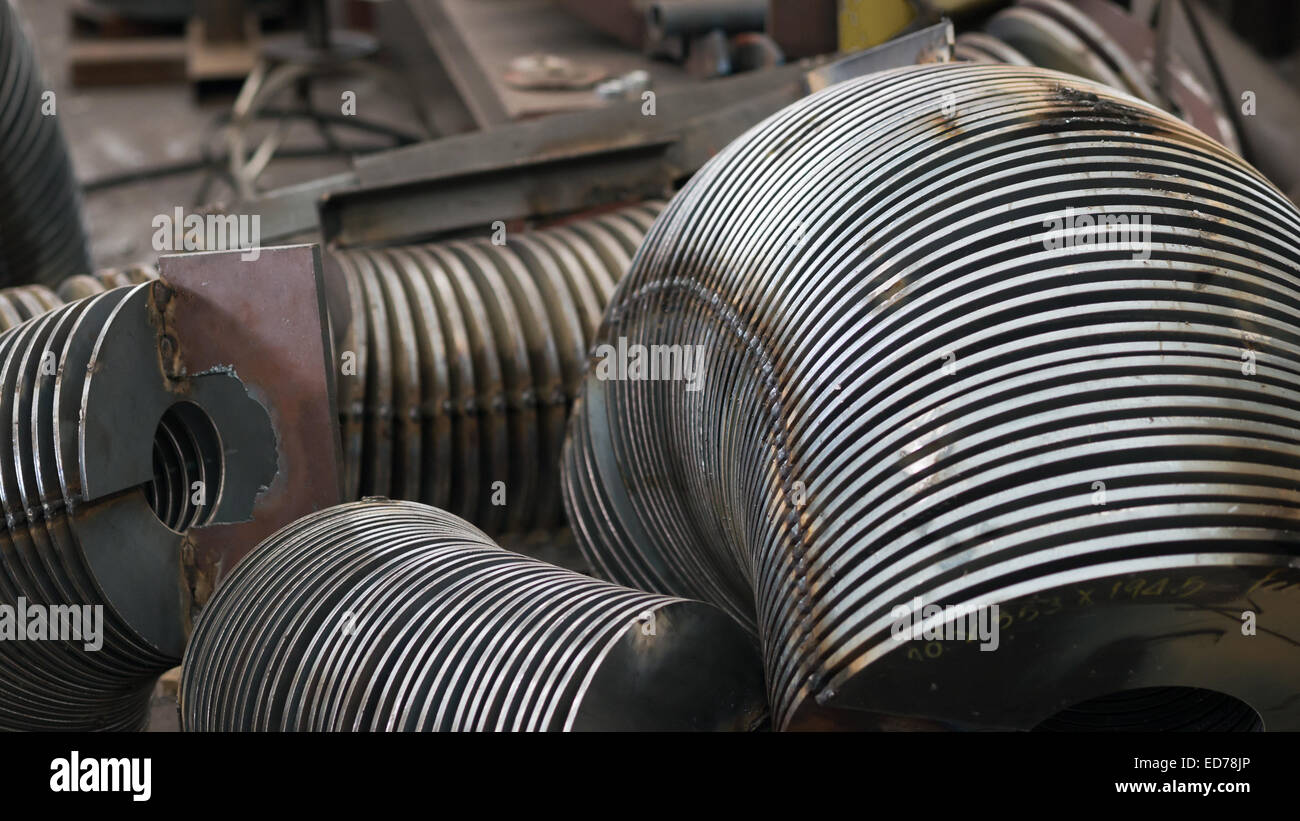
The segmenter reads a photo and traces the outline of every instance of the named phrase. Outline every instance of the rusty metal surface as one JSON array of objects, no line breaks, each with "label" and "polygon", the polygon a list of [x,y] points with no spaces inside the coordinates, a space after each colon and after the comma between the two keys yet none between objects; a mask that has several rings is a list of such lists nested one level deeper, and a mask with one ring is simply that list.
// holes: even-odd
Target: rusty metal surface
[{"label": "rusty metal surface", "polygon": [[373,499],[335,507],[292,523],[263,542],[233,574],[197,625],[182,674],[180,701],[184,729],[192,731],[473,731],[749,730],[766,717],[761,668],[755,643],[733,619],[707,604],[619,587],[503,550],[464,520],[425,505]]},{"label": "rusty metal surface", "polygon": [[[707,362],[698,392],[678,380],[621,379],[589,369],[570,427],[563,461],[565,505],[578,542],[600,575],[622,584],[710,601],[748,623],[762,642],[776,728],[912,726],[1019,729],[1079,721],[1076,705],[1099,697],[1092,724],[1139,719],[1161,727],[1300,728],[1300,370],[1300,212],[1251,166],[1204,134],[1146,102],[1071,75],[1024,66],[953,64],[896,70],[833,86],[766,120],[698,173],[659,217],[610,303],[596,343],[702,347]],[[900,641],[897,609],[917,601],[936,606],[999,607],[1000,645],[989,653],[964,640]],[[1089,242],[1082,226],[1118,215],[1145,221],[1150,232],[1130,240]],[[1109,695],[1153,688],[1192,688],[1222,696],[1209,702],[1165,689],[1142,716],[1120,717],[1125,702]],[[1245,610],[1261,620],[1257,636],[1240,630]]]},{"label": "rusty metal surface", "polygon": [[[273,480],[259,494],[245,519],[195,530],[193,565],[213,584],[218,584],[251,546],[285,523],[340,501],[340,454],[335,367],[331,357],[319,248],[305,245],[261,249],[257,261],[240,262],[238,252],[209,252],[161,257],[160,279],[152,293],[165,299],[166,328],[177,338],[177,366],[189,375],[232,370],[247,391],[268,411],[275,436],[277,463]],[[203,606],[203,591],[197,591],[195,605]]]}]

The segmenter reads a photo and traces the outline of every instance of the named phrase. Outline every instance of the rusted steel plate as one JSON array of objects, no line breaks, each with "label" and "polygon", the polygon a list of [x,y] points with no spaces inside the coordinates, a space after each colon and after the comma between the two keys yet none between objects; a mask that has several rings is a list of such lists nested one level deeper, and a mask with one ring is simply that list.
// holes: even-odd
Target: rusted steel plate
[{"label": "rusted steel plate", "polygon": [[[230,369],[270,416],[277,448],[277,466],[273,480],[256,498],[247,520],[192,530],[194,571],[215,586],[253,546],[283,524],[340,501],[342,460],[335,375],[338,364],[332,361],[319,250],[313,245],[262,248],[256,261],[241,261],[239,251],[198,253],[162,257],[156,295],[163,295],[164,327],[176,338],[177,365],[190,375]],[[196,604],[202,605],[208,590],[196,589]]]}]

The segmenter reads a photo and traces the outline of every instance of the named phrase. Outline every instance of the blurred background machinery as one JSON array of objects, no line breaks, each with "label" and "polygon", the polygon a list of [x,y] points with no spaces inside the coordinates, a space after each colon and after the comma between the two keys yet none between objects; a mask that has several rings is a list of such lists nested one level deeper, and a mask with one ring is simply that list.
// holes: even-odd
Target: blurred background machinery
[{"label": "blurred background machinery", "polygon": [[33,47],[12,5],[0,3],[0,130],[0,284],[38,283],[49,285],[73,272],[87,270],[91,262],[80,216],[80,191],[68,158],[54,94],[42,82]]}]

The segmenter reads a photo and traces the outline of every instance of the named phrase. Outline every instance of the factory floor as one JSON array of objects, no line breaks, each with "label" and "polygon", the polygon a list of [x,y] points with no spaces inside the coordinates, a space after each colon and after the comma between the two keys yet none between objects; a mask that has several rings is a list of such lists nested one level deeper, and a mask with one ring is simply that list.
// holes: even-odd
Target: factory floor
[{"label": "factory floor", "polygon": [[[16,0],[17,9],[26,22],[49,88],[55,92],[56,108],[78,177],[82,185],[201,157],[205,146],[215,153],[224,151],[215,122],[233,103],[233,95],[197,99],[189,84],[75,87],[70,84],[69,53],[72,0]],[[204,201],[198,201],[206,173],[198,171],[146,179],[89,191],[84,196],[84,218],[90,238],[92,259],[96,268],[117,267],[142,262],[155,265],[159,254],[152,246],[154,216],[183,208],[188,212],[203,204],[233,201],[233,191],[220,180],[211,183]],[[343,90],[356,91],[357,115],[413,133],[421,129],[415,112],[406,102],[376,88],[370,81],[320,83],[313,91],[313,102],[323,110],[340,105]],[[350,167],[345,156],[286,159],[272,163],[259,181],[266,189],[338,173]],[[150,731],[177,731],[175,672],[164,678],[155,693],[151,710]],[[297,123],[285,145],[295,150],[322,147],[326,143],[309,125]],[[384,146],[389,141],[349,131],[337,135],[349,145]]]}]

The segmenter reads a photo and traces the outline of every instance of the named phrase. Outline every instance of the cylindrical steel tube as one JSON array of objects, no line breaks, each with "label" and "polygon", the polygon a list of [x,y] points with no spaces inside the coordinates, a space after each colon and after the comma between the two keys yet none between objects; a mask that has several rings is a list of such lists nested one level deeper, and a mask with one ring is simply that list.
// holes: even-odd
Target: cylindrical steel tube
[{"label": "cylindrical steel tube", "polygon": [[[580,546],[606,578],[645,589],[713,601],[762,636],[776,727],[879,726],[895,722],[1027,729],[1092,698],[1155,687],[1212,690],[1234,716],[1245,702],[1272,730],[1300,725],[1300,212],[1253,168],[1200,132],[1143,101],[1073,76],[1026,66],[947,64],[902,69],[841,83],[775,114],[722,151],[668,204],[611,302],[566,442],[564,496]],[[645,378],[618,367],[634,345],[652,358],[697,359],[698,378]],[[964,607],[987,639],[953,640]]]},{"label": "cylindrical steel tube", "polygon": [[503,550],[464,520],[421,504],[373,499],[330,508],[286,526],[258,546],[231,575],[201,616],[185,658],[180,696],[184,728],[197,731],[664,730],[751,729],[765,714],[761,667],[754,642],[735,621],[710,605],[622,588]]}]

